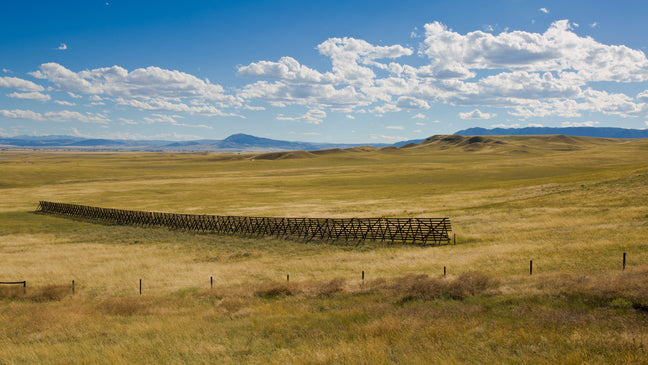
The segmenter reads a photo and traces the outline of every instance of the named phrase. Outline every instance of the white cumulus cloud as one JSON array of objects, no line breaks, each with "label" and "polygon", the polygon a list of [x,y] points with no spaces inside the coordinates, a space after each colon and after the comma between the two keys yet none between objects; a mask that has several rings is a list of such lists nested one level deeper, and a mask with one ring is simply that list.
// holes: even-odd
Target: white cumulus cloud
[{"label": "white cumulus cloud", "polygon": [[121,105],[129,106],[140,110],[157,111],[161,110],[175,112],[182,112],[192,114],[201,114],[213,116],[236,116],[236,114],[226,113],[211,105],[188,105],[184,103],[171,101],[161,98],[138,100],[140,99],[117,98],[116,102]]},{"label": "white cumulus cloud", "polygon": [[[323,123],[329,112],[349,117],[360,114],[383,116],[388,113],[401,113],[414,119],[427,118],[423,113],[414,113],[442,105],[471,111],[459,113],[461,119],[485,120],[493,118],[501,112],[506,114],[507,124],[543,117],[578,118],[592,114],[614,115],[623,118],[648,118],[648,90],[630,96],[610,89],[607,84],[648,83],[648,59],[643,51],[620,44],[604,44],[587,35],[580,35],[576,24],[567,20],[557,20],[541,32],[505,29],[497,34],[476,30],[460,34],[439,21],[427,24],[408,41],[419,43],[411,46],[400,44],[378,45],[352,37],[329,38],[316,46],[316,52],[330,61],[327,66],[315,68],[289,56],[257,61],[236,68],[235,75],[245,80],[242,86],[235,88],[225,87],[185,72],[151,66],[129,70],[117,65],[79,71],[73,71],[58,63],[45,63],[29,75],[38,79],[37,83],[14,77],[0,77],[0,87],[13,89],[10,97],[45,101],[64,91],[74,98],[85,98],[94,103],[116,104],[149,113],[148,118],[160,122],[164,111],[174,115],[198,114],[213,117],[242,117],[245,112],[272,108],[279,120],[290,120],[316,124]],[[305,108],[305,114],[297,115],[275,110],[295,106]],[[81,113],[70,120],[101,118],[106,116]],[[42,119],[55,120],[62,116],[40,114]],[[21,115],[12,110],[5,110],[6,114]],[[547,8],[539,8],[540,13],[548,13]],[[55,100],[60,105],[74,106]],[[418,58],[412,57],[417,49]],[[487,29],[499,29],[497,25]]]},{"label": "white cumulus cloud", "polygon": [[70,106],[75,106],[76,104],[71,102],[58,100],[54,100],[54,103],[61,105]]},{"label": "white cumulus cloud", "polygon": [[281,114],[276,117],[277,120],[296,121],[301,121],[306,122],[310,124],[320,124],[327,115],[327,112],[317,109],[310,109],[303,115],[295,117],[289,117]]},{"label": "white cumulus cloud", "polygon": [[32,120],[39,121],[43,120],[42,114],[28,110],[0,110],[0,116],[7,118]]},{"label": "white cumulus cloud", "polygon": [[374,72],[369,66],[385,69],[389,66],[377,60],[389,59],[393,59],[413,54],[412,50],[401,45],[383,46],[375,46],[363,40],[345,37],[346,38],[331,38],[319,45],[317,48],[321,54],[330,57],[332,64],[332,70],[334,75],[345,83],[360,86],[370,85],[372,81],[376,76]]},{"label": "white cumulus cloud", "polygon": [[237,71],[237,76],[250,78],[273,79],[295,82],[318,83],[331,83],[335,81],[335,77],[330,73],[323,74],[317,71],[302,65],[295,59],[290,57],[282,57],[278,62],[262,61],[252,63],[246,66],[240,66]]},{"label": "white cumulus cloud", "polygon": [[14,92],[6,95],[12,98],[25,99],[26,99],[42,101],[47,101],[51,99],[51,96],[49,95],[38,92],[32,92],[20,93]]},{"label": "white cumulus cloud", "polygon": [[407,140],[407,138],[399,136],[393,136],[377,134],[370,134],[370,138],[376,140],[384,141],[389,142],[395,142]]},{"label": "white cumulus cloud", "polygon": [[0,87],[7,88],[15,89],[20,91],[29,92],[40,92],[45,90],[44,87],[27,80],[22,79],[14,77],[0,77]]},{"label": "white cumulus cloud", "polygon": [[42,115],[47,120],[55,121],[60,122],[73,122],[92,123],[105,124],[110,121],[105,115],[98,113],[87,113],[83,114],[78,112],[73,111],[63,110],[64,111],[52,112],[47,112]]},{"label": "white cumulus cloud", "polygon": [[0,116],[8,118],[18,119],[22,119],[38,121],[74,122],[91,123],[95,123],[104,124],[110,121],[105,115],[97,113],[90,113],[82,114],[77,112],[65,110],[61,111],[53,112],[40,113],[29,110],[0,110]]},{"label": "white cumulus cloud", "polygon": [[637,99],[642,102],[647,103],[648,103],[648,90],[644,90],[637,95]]},{"label": "white cumulus cloud", "polygon": [[[196,125],[185,123],[179,122],[178,119],[182,119],[183,117],[179,115],[171,115],[155,114],[150,117],[144,117],[143,119],[146,124],[160,124],[158,123],[166,124],[170,124],[176,126],[196,128],[213,129],[212,127],[205,125]],[[121,121],[126,122],[123,118]],[[127,123],[132,125],[132,122]]]},{"label": "white cumulus cloud", "polygon": [[126,98],[195,98],[226,106],[241,104],[234,96],[225,94],[222,86],[210,83],[209,80],[203,80],[189,74],[174,70],[168,70],[152,66],[129,71],[119,66],[115,66],[77,72],[72,71],[57,63],[44,63],[37,71],[29,73],[34,77],[52,82],[58,89],[72,94],[103,95]]},{"label": "white cumulus cloud", "polygon": [[408,96],[402,96],[397,99],[396,106],[405,109],[429,109],[430,107],[426,101],[412,97]]},{"label": "white cumulus cloud", "polygon": [[520,126],[520,124],[516,123],[512,124],[495,124],[490,126],[490,128],[519,128]]},{"label": "white cumulus cloud", "polygon": [[275,106],[284,106],[293,104],[304,105],[317,105],[323,108],[351,109],[355,107],[371,104],[364,95],[360,93],[352,86],[340,87],[336,87],[330,84],[310,84],[306,83],[300,84],[288,83],[281,81],[269,82],[261,80],[245,86],[239,96],[246,100],[257,100],[269,103]]},{"label": "white cumulus cloud", "polygon": [[568,20],[561,20],[553,23],[547,31],[543,34],[520,31],[503,32],[497,35],[476,31],[463,35],[448,29],[443,23],[436,22],[425,25],[426,35],[422,52],[431,59],[432,65],[441,69],[451,67],[461,70],[480,69],[499,69],[522,70],[532,72],[545,72],[549,71],[567,73],[570,78],[585,81],[648,81],[648,60],[643,52],[623,46],[610,46],[599,43],[589,37],[581,37],[574,33]]},{"label": "white cumulus cloud", "polygon": [[479,110],[480,109],[475,109],[475,110],[468,112],[463,113],[459,113],[459,117],[462,119],[466,120],[471,119],[490,119],[496,116],[496,114],[484,113]]},{"label": "white cumulus cloud", "polygon": [[599,124],[599,122],[593,121],[587,121],[583,122],[565,122],[561,123],[562,128],[563,127],[593,127]]}]

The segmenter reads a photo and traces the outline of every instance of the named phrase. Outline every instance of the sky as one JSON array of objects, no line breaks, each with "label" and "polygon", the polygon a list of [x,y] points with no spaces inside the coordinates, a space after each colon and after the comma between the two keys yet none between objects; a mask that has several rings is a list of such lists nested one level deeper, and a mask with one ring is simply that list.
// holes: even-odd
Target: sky
[{"label": "sky", "polygon": [[648,1],[538,1],[516,0],[467,1],[302,0],[176,1],[95,0],[63,1],[1,0],[0,11],[0,136],[39,135],[71,135],[90,138],[183,140],[222,139],[236,132],[280,140],[350,143],[390,143],[452,133],[465,128],[591,126],[648,129]]}]

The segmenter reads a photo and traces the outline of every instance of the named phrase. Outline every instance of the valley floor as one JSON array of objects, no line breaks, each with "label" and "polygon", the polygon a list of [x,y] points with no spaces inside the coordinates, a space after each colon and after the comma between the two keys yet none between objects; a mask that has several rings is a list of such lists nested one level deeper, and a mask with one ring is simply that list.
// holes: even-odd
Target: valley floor
[{"label": "valley floor", "polygon": [[[105,153],[0,151],[0,281],[27,281],[27,287],[0,284],[0,364],[29,363],[295,363],[648,363],[648,140],[616,140],[547,136],[543,137],[431,138],[417,145],[396,149],[363,149],[280,155],[265,159],[255,155],[159,153]],[[40,199],[123,209],[226,215],[311,217],[451,217],[457,245],[426,247],[380,243],[308,242],[259,237],[239,237],[99,224],[33,213]]]}]

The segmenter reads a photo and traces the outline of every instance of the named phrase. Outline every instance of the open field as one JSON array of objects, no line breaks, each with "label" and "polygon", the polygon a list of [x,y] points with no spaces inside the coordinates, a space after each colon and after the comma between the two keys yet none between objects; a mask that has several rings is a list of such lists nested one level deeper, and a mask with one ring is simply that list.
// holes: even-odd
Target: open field
[{"label": "open field", "polygon": [[[415,146],[399,149],[275,153],[264,155],[189,153],[109,153],[0,151],[0,281],[28,281],[26,294],[21,287],[0,286],[0,364],[27,363],[296,363],[648,363],[648,140],[614,140],[550,136],[477,139],[437,137]],[[458,245],[430,247],[395,245],[287,241],[270,238],[235,237],[99,224],[32,213],[40,200],[124,209],[224,215],[319,217],[450,217]],[[622,270],[622,253],[627,252],[627,268]],[[533,260],[533,275],[529,276],[529,260]]]}]

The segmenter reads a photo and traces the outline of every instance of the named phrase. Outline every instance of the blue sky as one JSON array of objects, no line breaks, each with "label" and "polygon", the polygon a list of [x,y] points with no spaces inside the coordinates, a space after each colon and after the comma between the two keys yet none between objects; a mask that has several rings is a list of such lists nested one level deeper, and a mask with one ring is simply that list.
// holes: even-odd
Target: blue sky
[{"label": "blue sky", "polygon": [[470,127],[583,126],[648,128],[648,21],[648,6],[641,1],[525,1],[521,0],[481,1],[193,1],[24,1],[0,1],[0,136],[33,135],[73,135],[96,138],[151,139],[221,139],[235,133],[246,133],[268,138],[320,142],[393,142],[450,133]]}]

